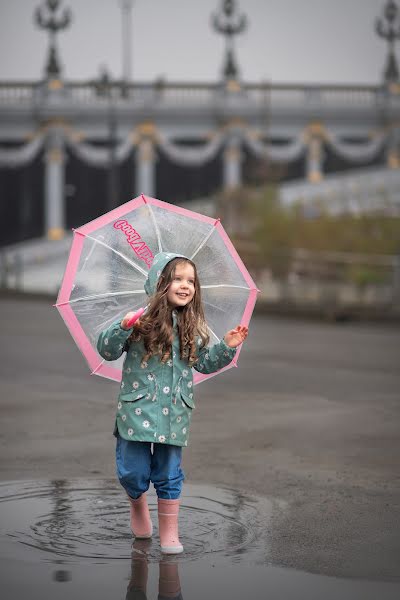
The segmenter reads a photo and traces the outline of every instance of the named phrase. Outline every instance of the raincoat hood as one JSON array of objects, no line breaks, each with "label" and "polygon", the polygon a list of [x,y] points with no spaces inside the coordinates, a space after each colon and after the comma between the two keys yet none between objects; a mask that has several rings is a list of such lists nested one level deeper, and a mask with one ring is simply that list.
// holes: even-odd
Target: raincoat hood
[{"label": "raincoat hood", "polygon": [[150,296],[155,292],[158,280],[163,270],[168,263],[172,260],[179,257],[187,259],[185,255],[168,252],[162,252],[155,255],[152,265],[148,273],[147,279],[144,285],[144,289],[147,295]]}]

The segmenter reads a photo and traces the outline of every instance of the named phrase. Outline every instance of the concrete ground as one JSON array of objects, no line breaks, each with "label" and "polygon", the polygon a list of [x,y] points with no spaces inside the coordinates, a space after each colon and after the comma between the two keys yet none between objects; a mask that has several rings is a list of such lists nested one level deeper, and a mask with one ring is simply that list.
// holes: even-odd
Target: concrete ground
[{"label": "concrete ground", "polygon": [[[210,483],[282,500],[267,536],[273,563],[316,573],[400,581],[400,328],[392,325],[306,322],[265,316],[253,318],[248,339],[239,360],[239,367],[198,386],[189,447],[184,450],[184,469],[188,483]],[[117,384],[90,375],[85,362],[57,312],[48,301],[2,298],[0,302],[0,334],[1,338],[0,385],[1,432],[0,480],[11,480],[114,476],[114,439],[112,435]]]}]

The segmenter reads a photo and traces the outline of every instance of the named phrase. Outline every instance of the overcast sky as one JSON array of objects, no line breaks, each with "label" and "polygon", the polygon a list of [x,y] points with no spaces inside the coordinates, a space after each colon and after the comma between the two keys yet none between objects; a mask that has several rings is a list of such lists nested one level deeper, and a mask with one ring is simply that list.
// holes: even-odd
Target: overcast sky
[{"label": "overcast sky", "polygon": [[[239,36],[236,45],[238,61],[243,79],[247,81],[346,83],[377,83],[381,81],[387,46],[374,32],[375,20],[382,12],[387,0],[237,0],[239,11],[247,15],[249,24],[247,31]],[[222,36],[213,32],[210,26],[210,15],[221,7],[221,0],[133,0],[132,39],[132,79],[150,81],[161,75],[170,80],[215,81],[220,76],[224,43]],[[120,0],[63,0],[61,5],[72,8],[73,22],[69,29],[58,35],[64,78],[83,80],[98,76],[100,65],[106,65],[115,78],[122,74],[121,15]],[[39,30],[33,23],[33,11],[45,0],[0,0],[0,79],[38,79],[43,73],[47,50],[47,33]]]}]

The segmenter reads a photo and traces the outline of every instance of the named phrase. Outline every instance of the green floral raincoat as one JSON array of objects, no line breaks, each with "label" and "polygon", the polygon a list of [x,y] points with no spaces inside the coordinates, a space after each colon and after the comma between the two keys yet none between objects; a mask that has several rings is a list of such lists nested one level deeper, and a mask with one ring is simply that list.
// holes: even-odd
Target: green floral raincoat
[{"label": "green floral raincoat", "polygon": [[[120,326],[120,319],[100,334],[97,346],[100,355],[107,360],[116,360],[126,351],[118,400],[114,436],[118,432],[121,437],[128,440],[163,443],[180,446],[187,446],[192,412],[195,407],[192,369],[188,365],[187,361],[180,358],[177,311],[172,311],[174,335],[171,359],[164,363],[156,356],[151,357],[147,363],[141,363],[145,353],[143,339],[130,343],[129,348],[125,344],[133,329],[125,330]],[[223,340],[210,348],[201,346],[201,339],[198,339],[199,358],[194,368],[201,373],[208,374],[219,370],[231,362],[236,353],[236,349],[228,347]],[[182,255],[170,253],[161,253],[156,255],[145,284],[145,290],[148,295],[154,292],[158,278],[166,264],[174,258]]]}]

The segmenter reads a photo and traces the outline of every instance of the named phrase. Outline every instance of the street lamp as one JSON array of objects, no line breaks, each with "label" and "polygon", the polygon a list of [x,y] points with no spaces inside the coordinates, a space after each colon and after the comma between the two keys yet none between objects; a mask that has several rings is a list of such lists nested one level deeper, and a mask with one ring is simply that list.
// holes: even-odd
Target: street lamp
[{"label": "street lamp", "polygon": [[57,53],[56,40],[56,36],[57,32],[67,28],[70,24],[72,19],[71,11],[68,9],[64,9],[63,12],[57,20],[56,13],[60,4],[60,0],[47,0],[46,5],[37,7],[34,14],[35,21],[38,27],[45,30],[48,30],[50,37],[49,51],[46,69],[46,73],[47,79],[51,80],[53,79],[58,80],[61,74],[61,70]]},{"label": "street lamp", "polygon": [[214,14],[212,18],[212,24],[216,32],[223,34],[226,39],[225,63],[223,69],[223,75],[225,76],[225,80],[231,80],[236,81],[238,78],[238,69],[234,54],[234,36],[239,34],[245,30],[247,26],[247,20],[246,15],[236,16],[235,12],[236,8],[234,0],[223,0],[222,14]]},{"label": "street lamp", "polygon": [[386,84],[397,83],[399,79],[399,70],[394,52],[394,47],[396,39],[400,39],[400,25],[397,18],[398,16],[398,8],[396,4],[393,0],[388,0],[384,10],[384,17],[388,23],[385,24],[382,18],[376,19],[375,28],[377,34],[388,42],[389,50],[384,75]]}]

